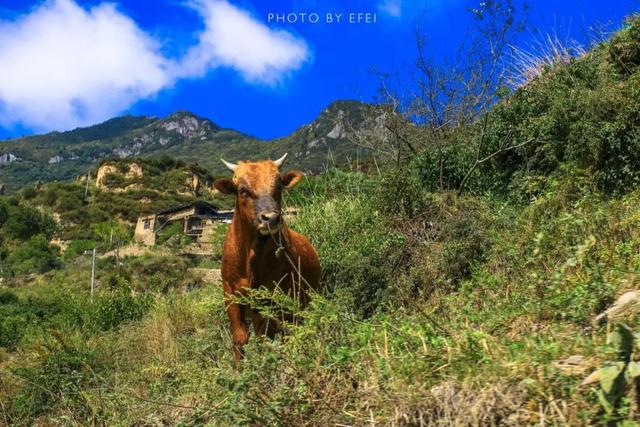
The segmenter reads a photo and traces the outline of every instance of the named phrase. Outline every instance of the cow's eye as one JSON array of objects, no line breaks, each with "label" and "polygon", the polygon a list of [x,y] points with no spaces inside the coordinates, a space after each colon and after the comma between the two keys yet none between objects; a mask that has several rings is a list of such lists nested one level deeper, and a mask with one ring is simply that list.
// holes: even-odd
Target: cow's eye
[{"label": "cow's eye", "polygon": [[248,197],[249,195],[249,194],[248,190],[244,189],[240,189],[240,195],[243,197]]}]

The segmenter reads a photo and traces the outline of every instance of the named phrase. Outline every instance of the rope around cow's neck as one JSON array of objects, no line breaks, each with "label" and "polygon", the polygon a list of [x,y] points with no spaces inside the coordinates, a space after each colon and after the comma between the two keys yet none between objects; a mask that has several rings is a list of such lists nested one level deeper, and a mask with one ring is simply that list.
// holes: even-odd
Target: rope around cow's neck
[{"label": "rope around cow's neck", "polygon": [[269,233],[276,246],[275,256],[279,259],[284,252],[284,254],[286,259],[294,271],[307,287],[312,288],[308,282],[303,276],[300,270],[293,261],[286,250],[286,248],[283,244],[282,224],[281,221],[278,225],[277,230],[278,239],[275,238],[268,223],[267,226]]}]

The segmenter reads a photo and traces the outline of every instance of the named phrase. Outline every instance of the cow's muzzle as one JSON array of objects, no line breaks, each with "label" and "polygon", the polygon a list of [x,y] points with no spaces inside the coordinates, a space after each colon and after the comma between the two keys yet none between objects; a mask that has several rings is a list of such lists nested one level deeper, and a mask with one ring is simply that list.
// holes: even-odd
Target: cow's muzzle
[{"label": "cow's muzzle", "polygon": [[278,231],[281,219],[281,214],[279,204],[275,201],[273,197],[267,196],[257,198],[255,206],[256,208],[256,223],[258,231],[262,236],[267,236],[274,234]]},{"label": "cow's muzzle", "polygon": [[280,220],[280,213],[277,211],[266,211],[259,214],[258,230],[261,235],[266,236],[274,234],[278,231]]}]

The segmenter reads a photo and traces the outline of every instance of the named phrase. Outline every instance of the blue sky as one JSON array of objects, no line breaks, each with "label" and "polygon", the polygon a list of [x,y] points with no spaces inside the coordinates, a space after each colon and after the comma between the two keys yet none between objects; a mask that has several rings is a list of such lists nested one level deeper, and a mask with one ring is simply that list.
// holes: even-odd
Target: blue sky
[{"label": "blue sky", "polygon": [[[224,126],[265,138],[281,136],[314,119],[330,102],[339,99],[373,100],[378,85],[370,73],[372,65],[382,70],[409,72],[415,57],[414,30],[419,23],[428,37],[430,57],[443,61],[452,55],[471,23],[467,8],[479,6],[480,1],[458,0],[151,0],[76,1],[72,0],[50,0],[43,2],[4,0],[0,6],[0,138],[85,126],[123,113],[163,116],[177,110],[189,110]],[[586,1],[582,0],[530,0],[526,33],[519,36],[518,43],[526,48],[536,33],[556,32],[582,41],[593,25],[604,24],[613,29],[620,25],[624,16],[640,9],[639,0]],[[377,13],[376,24],[324,24],[325,13],[342,13],[345,21],[351,12]],[[269,13],[298,13],[296,23],[269,23]],[[300,13],[319,13],[320,23],[301,22]]]}]

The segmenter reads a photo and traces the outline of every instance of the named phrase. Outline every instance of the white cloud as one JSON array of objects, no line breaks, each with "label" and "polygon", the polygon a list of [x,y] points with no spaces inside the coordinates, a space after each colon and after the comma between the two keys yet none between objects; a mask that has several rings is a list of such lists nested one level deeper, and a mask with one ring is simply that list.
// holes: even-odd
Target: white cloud
[{"label": "white cloud", "polygon": [[199,44],[191,49],[183,65],[183,72],[187,75],[201,75],[208,69],[219,66],[231,67],[242,74],[249,81],[271,84],[276,83],[290,72],[299,68],[309,57],[309,49],[304,41],[285,31],[271,29],[251,16],[248,12],[238,8],[223,0],[205,1],[194,3],[205,20],[205,30],[200,34]]},{"label": "white cloud", "polygon": [[28,15],[21,17],[16,22],[0,22],[0,119],[5,125],[18,122],[38,130],[54,128],[62,129],[98,121],[126,108],[138,99],[150,96],[170,84],[167,72],[167,60],[158,53],[156,43],[136,27],[135,23],[120,13],[110,4],[99,5],[88,11],[81,8],[70,0],[48,1]]},{"label": "white cloud", "polygon": [[400,18],[402,15],[402,9],[401,0],[381,0],[378,4],[378,9],[383,13],[395,18]]},{"label": "white cloud", "polygon": [[204,19],[205,27],[196,46],[191,47],[186,59],[167,58],[160,53],[160,44],[112,4],[104,3],[86,10],[71,0],[48,0],[34,10],[11,21],[0,21],[0,125],[7,127],[18,124],[37,131],[64,129],[100,122],[122,112],[141,99],[146,99],[171,86],[179,79],[198,77],[217,67],[230,67],[242,74],[247,81],[263,84],[274,84],[302,65],[309,55],[307,46],[303,41],[282,30],[273,30],[224,0],[208,0],[196,4]]}]

